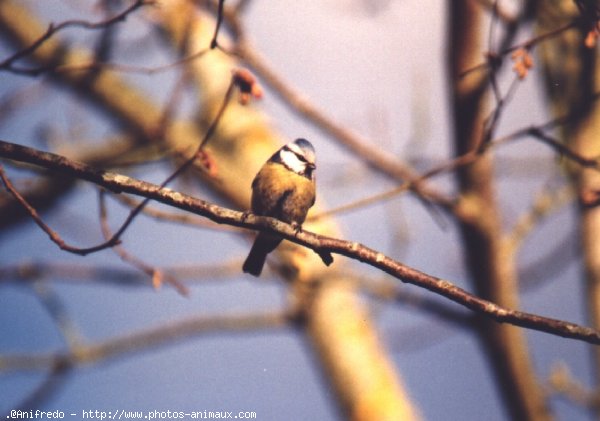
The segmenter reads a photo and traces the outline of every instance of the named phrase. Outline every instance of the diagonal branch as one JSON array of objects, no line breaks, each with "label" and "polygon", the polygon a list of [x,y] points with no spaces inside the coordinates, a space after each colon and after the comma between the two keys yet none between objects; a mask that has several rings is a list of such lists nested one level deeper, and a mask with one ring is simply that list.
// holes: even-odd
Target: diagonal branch
[{"label": "diagonal branch", "polygon": [[153,4],[154,0],[137,0],[121,12],[114,16],[103,21],[94,23],[83,20],[70,20],[55,24],[51,23],[43,34],[27,47],[18,51],[14,54],[0,62],[0,69],[11,69],[13,63],[20,59],[28,56],[34,52],[53,36],[58,32],[66,28],[73,27],[78,27],[88,29],[101,29],[106,28],[118,22],[124,21],[128,15],[143,6]]},{"label": "diagonal branch", "polygon": [[218,223],[275,233],[290,241],[309,248],[318,253],[326,251],[339,254],[370,265],[404,282],[424,288],[449,299],[471,310],[497,321],[595,344],[600,344],[600,331],[564,321],[506,308],[472,294],[445,280],[424,273],[401,263],[373,249],[358,243],[320,235],[305,231],[298,232],[297,228],[273,218],[257,216],[222,207],[157,185],[134,179],[124,175],[98,170],[58,155],[11,143],[0,141],[0,157],[36,165],[89,181],[115,192],[123,192],[145,197],[184,210],[206,217]]},{"label": "diagonal branch", "polygon": [[[127,252],[121,245],[115,245],[112,249],[124,262],[128,263],[137,268],[151,277],[154,288],[158,289],[162,284],[163,279],[173,286],[182,296],[189,296],[189,289],[181,283],[176,277],[165,272],[159,268],[148,264]],[[105,199],[105,190],[99,189],[100,221],[101,229],[106,240],[114,237],[110,229],[107,218],[107,213]]]},{"label": "diagonal branch", "polygon": [[0,164],[0,178],[6,189],[21,205],[27,212],[39,227],[49,236],[51,240],[59,246],[59,248],[65,251],[80,255],[84,255],[110,247],[117,243],[111,239],[96,246],[87,248],[81,248],[72,246],[66,243],[58,233],[51,228],[43,221],[34,207],[29,204],[26,200],[16,189],[6,175],[2,166]]}]

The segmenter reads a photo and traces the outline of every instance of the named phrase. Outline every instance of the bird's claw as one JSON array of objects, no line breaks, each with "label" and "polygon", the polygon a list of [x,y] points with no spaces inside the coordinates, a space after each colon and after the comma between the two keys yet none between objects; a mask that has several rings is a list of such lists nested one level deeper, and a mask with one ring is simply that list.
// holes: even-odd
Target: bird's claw
[{"label": "bird's claw", "polygon": [[302,225],[296,222],[292,221],[291,224],[291,225],[295,232],[295,235],[297,235],[302,232]]}]

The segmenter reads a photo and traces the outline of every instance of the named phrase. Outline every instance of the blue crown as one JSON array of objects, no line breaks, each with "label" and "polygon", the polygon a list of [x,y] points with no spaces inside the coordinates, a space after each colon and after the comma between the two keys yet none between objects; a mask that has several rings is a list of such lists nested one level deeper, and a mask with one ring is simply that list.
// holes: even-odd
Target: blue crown
[{"label": "blue crown", "polygon": [[315,162],[315,150],[312,144],[307,140],[303,138],[297,138],[293,143],[297,145],[302,151],[308,162]]}]

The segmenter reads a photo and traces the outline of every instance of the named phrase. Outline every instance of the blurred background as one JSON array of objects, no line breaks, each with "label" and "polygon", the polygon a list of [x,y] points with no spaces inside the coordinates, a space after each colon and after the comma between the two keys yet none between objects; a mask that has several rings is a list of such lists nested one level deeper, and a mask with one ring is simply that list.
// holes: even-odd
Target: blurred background
[{"label": "blurred background", "polygon": [[[576,2],[478,1],[403,0],[225,1],[226,14],[218,37],[220,48],[207,50],[215,27],[218,1],[158,2],[133,8],[124,20],[94,28],[76,24],[60,29],[49,41],[69,50],[58,66],[41,49],[0,68],[0,136],[2,140],[60,154],[159,185],[181,161],[180,151],[196,147],[222,101],[234,67],[249,67],[265,91],[262,99],[244,107],[232,103],[211,146],[217,176],[189,170],[169,187],[238,210],[246,210],[253,174],[280,145],[299,136],[311,140],[317,151],[318,204],[311,215],[355,204],[318,221],[315,229],[367,245],[403,263],[505,306],[589,326],[594,323],[587,268],[586,214],[577,198],[582,169],[530,135],[501,140],[523,129],[543,126],[593,93],[596,47],[581,47],[589,28]],[[270,266],[258,280],[241,273],[241,264],[252,242],[248,232],[160,219],[142,213],[122,236],[125,257],[109,249],[83,257],[61,251],[2,189],[0,203],[0,415],[15,409],[39,408],[80,414],[82,410],[113,411],[255,411],[258,420],[361,419],[343,399],[335,374],[310,328],[280,320],[295,300],[294,280],[278,267],[287,256],[270,256]],[[536,331],[517,329],[524,347],[513,352],[527,367],[544,409],[518,411],[528,397],[520,397],[498,373],[511,364],[511,350],[494,351],[486,334],[494,330],[467,310],[431,292],[398,281],[364,264],[337,255],[334,270],[355,286],[356,303],[373,329],[382,355],[416,418],[429,420],[522,419],[587,420],[600,416],[594,346]],[[505,242],[514,245],[499,264],[511,281],[485,273],[492,266],[478,256],[461,209],[406,191],[361,207],[357,201],[395,188],[408,178],[381,168],[375,152],[419,175],[449,161],[469,135],[459,135],[461,123],[500,141],[484,152],[493,199],[487,212]],[[27,193],[45,221],[69,244],[84,247],[103,242],[97,187],[88,182],[72,182],[2,158],[0,163],[19,191]],[[29,45],[16,35],[21,30],[35,40],[54,22],[105,22],[135,4],[132,0],[0,1],[0,62]],[[452,202],[478,190],[467,186],[471,175],[453,165],[426,183]],[[519,79],[507,49],[569,24],[573,25],[530,48],[535,65]],[[151,342],[119,348],[114,343],[160,327],[176,327],[188,319],[207,326]],[[585,153],[583,143],[570,143],[593,112],[584,111],[544,132]],[[83,344],[116,346],[99,357],[80,358],[75,366],[53,368],[48,356],[68,354]],[[469,88],[469,77],[483,86],[471,123],[459,122],[472,111],[462,110],[459,95]],[[109,226],[115,232],[131,210],[114,195],[106,198]],[[452,63],[475,65],[484,65],[467,76],[452,78]],[[306,269],[311,276],[329,276],[318,259],[309,255]],[[201,39],[194,29],[177,28],[184,16],[198,16]],[[151,136],[142,122],[144,114],[164,117]],[[124,86],[138,93],[145,103],[131,96],[117,99]],[[237,131],[251,133],[244,143],[229,143]],[[511,291],[488,292],[495,278]],[[176,210],[151,202],[150,209],[171,214]],[[492,52],[503,58],[496,68],[488,64]],[[132,260],[142,261],[154,271],[146,274]],[[347,140],[360,139],[367,148],[360,151]],[[330,121],[349,133],[338,133],[322,121]],[[142,116],[124,115],[128,108],[141,110]],[[513,342],[502,331],[495,340]],[[120,82],[101,81],[105,72]],[[77,69],[78,62],[101,64]],[[172,283],[188,289],[184,297]],[[35,28],[23,16],[40,22]]]}]

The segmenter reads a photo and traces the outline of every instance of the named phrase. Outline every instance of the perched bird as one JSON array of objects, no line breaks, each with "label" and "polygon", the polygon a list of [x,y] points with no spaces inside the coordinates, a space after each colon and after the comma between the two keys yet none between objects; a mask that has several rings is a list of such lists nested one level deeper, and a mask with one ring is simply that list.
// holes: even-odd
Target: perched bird
[{"label": "perched bird", "polygon": [[[316,195],[315,176],[315,151],[311,143],[305,139],[301,138],[287,144],[277,151],[263,166],[253,180],[251,205],[252,211],[256,215],[273,217],[287,223],[297,225],[299,228],[304,221],[310,208],[315,202]],[[277,247],[283,239],[279,236],[260,231],[243,265],[243,272],[257,276],[261,274],[267,255]],[[324,262],[328,265],[333,261],[330,253],[319,253]]]}]

